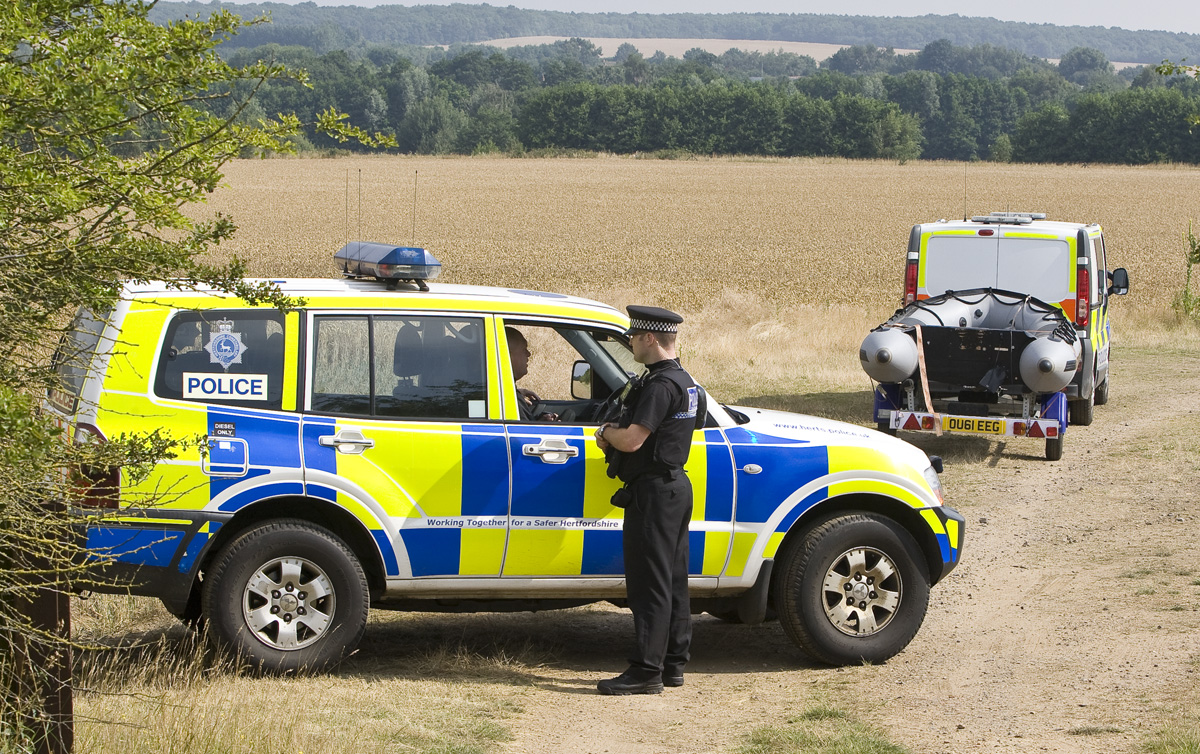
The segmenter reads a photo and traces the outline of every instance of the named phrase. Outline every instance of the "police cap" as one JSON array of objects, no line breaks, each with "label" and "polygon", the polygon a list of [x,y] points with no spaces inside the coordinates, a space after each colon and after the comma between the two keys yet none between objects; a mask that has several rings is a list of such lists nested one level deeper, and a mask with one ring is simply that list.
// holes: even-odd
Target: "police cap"
[{"label": "police cap", "polygon": [[677,332],[679,324],[683,322],[682,316],[666,309],[658,307],[631,305],[626,307],[630,318],[630,327],[626,332],[626,336],[642,331],[657,332]]}]

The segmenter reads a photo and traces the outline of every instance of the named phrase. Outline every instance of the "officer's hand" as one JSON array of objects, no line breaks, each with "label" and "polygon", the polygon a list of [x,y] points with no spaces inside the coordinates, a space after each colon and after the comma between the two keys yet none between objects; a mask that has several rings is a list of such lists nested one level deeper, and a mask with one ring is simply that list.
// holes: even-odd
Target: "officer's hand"
[{"label": "officer's hand", "polygon": [[612,424],[606,423],[596,430],[596,442],[599,449],[605,451],[610,447],[610,443],[599,434],[602,428],[613,426]]}]

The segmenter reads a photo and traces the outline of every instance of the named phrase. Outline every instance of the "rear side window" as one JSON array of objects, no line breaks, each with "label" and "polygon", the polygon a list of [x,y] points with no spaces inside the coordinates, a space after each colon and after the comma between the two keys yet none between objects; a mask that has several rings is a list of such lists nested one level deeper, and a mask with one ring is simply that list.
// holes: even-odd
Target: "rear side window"
[{"label": "rear side window", "polygon": [[1106,293],[1108,283],[1106,275],[1106,261],[1102,235],[1090,238],[1092,252],[1089,258],[1088,267],[1092,289],[1090,301],[1093,307],[1100,305],[1103,301]]},{"label": "rear side window", "polygon": [[178,313],[168,324],[158,363],[154,393],[160,397],[255,408],[281,409],[284,353],[285,349],[283,315],[275,310],[251,310],[244,309]]},{"label": "rear side window", "polygon": [[314,318],[310,409],[319,412],[362,416],[456,420],[481,419],[488,417],[483,320],[475,318],[385,315],[322,315]]},{"label": "rear side window", "polygon": [[91,368],[93,357],[107,323],[110,311],[94,312],[83,307],[76,314],[69,329],[62,337],[53,357],[54,368],[59,378],[58,383],[49,390],[47,398],[50,404],[64,413],[73,414],[77,408],[78,400],[82,392],[85,380]]}]

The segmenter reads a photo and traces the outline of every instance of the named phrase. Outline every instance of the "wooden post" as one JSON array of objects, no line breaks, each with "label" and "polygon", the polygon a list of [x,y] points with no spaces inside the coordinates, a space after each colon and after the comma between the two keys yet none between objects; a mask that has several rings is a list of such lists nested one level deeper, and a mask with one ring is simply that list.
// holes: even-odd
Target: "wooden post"
[{"label": "wooden post", "polygon": [[54,635],[59,641],[54,644],[45,641],[34,643],[26,654],[37,695],[41,702],[41,714],[33,716],[26,721],[36,740],[35,754],[69,754],[73,749],[74,730],[73,725],[72,653],[70,646],[70,599],[65,590],[52,585],[38,588],[28,604],[28,616],[32,627]]},{"label": "wooden post", "polygon": [[[13,666],[10,691],[18,700],[32,702],[16,722],[32,736],[35,754],[70,754],[74,744],[70,607],[70,597],[62,581],[47,575],[30,584],[31,590],[15,601],[16,611],[27,618],[28,628],[44,634],[45,638],[29,636],[13,637]],[[55,566],[52,558],[63,557],[63,552],[27,554],[20,558],[22,568],[36,573],[53,574]],[[55,510],[52,505],[50,515],[62,514],[61,508]]]}]

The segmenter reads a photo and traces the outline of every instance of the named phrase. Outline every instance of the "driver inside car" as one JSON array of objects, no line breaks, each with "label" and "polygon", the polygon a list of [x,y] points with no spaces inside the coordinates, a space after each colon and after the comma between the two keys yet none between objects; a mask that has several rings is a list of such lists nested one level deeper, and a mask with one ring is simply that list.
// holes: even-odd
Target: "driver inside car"
[{"label": "driver inside car", "polygon": [[[513,373],[514,381],[519,381],[528,373],[528,364],[532,354],[525,336],[514,327],[506,326],[505,330]],[[552,412],[545,412],[535,413],[540,399],[532,390],[517,387],[518,405],[521,421],[560,421],[559,415]]]}]

